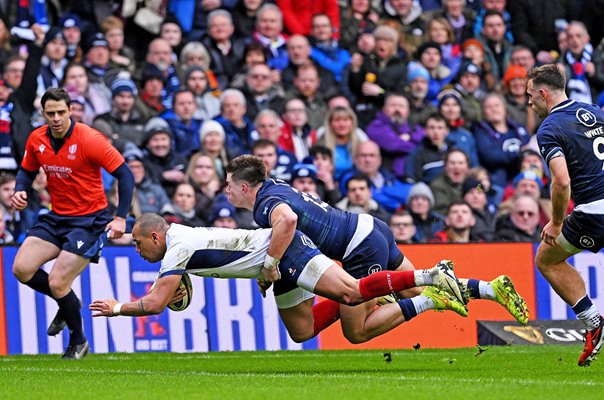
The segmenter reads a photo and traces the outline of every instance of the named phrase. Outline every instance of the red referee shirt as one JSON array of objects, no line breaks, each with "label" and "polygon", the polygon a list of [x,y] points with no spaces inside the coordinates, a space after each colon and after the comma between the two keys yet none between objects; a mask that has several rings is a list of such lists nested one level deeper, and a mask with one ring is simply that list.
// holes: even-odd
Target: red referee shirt
[{"label": "red referee shirt", "polygon": [[126,161],[101,133],[82,123],[76,123],[72,120],[72,124],[59,151],[56,153],[51,144],[48,124],[38,128],[31,133],[26,144],[26,149],[21,166],[25,170],[33,172],[42,167],[47,175],[48,190],[51,197],[52,209],[56,214],[70,216],[80,216],[90,214],[103,209],[108,205],[105,195],[101,175],[101,166],[111,173]]}]

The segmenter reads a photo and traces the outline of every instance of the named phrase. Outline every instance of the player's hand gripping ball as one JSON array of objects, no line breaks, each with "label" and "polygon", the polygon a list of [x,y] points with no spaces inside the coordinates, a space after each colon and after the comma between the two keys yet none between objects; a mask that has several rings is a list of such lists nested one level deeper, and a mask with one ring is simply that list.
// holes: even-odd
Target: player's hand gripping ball
[{"label": "player's hand gripping ball", "polygon": [[181,290],[185,291],[184,297],[180,300],[175,302],[168,305],[168,308],[173,311],[182,311],[186,309],[189,305],[191,301],[193,292],[192,284],[189,275],[186,273],[184,273],[181,279],[177,292]]},{"label": "player's hand gripping ball", "polygon": [[[189,275],[185,272],[182,277],[178,287],[174,293],[174,298],[180,291],[184,292],[184,297],[181,299],[171,303],[167,306],[170,310],[175,311],[182,311],[186,309],[189,305],[192,297],[193,291],[192,284]],[[154,282],[149,291],[151,291],[155,288],[156,282]]]}]

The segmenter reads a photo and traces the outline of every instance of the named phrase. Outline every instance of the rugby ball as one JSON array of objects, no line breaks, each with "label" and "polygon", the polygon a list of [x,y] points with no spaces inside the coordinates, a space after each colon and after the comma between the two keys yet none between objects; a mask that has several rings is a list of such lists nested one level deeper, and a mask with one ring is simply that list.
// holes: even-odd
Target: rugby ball
[{"label": "rugby ball", "polygon": [[186,309],[189,305],[191,301],[193,292],[192,284],[189,276],[187,273],[183,273],[178,290],[184,288],[186,293],[183,299],[168,305],[168,308],[173,311],[182,311]]}]

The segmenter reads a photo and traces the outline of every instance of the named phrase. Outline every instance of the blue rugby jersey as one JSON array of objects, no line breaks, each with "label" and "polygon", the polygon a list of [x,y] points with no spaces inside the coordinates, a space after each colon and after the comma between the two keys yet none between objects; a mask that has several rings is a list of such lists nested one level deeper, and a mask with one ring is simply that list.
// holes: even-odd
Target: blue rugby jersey
[{"label": "blue rugby jersey", "polygon": [[567,100],[555,106],[544,120],[538,130],[537,137],[541,154],[548,164],[552,158],[564,155],[571,180],[572,197],[576,205],[576,209],[589,213],[604,213],[604,204],[597,206],[597,210],[593,208],[589,209],[580,206],[604,199],[604,112],[596,106],[571,100]]},{"label": "blue rugby jersey", "polygon": [[358,215],[333,208],[326,203],[305,193],[299,191],[283,181],[268,178],[258,192],[253,212],[255,222],[261,227],[266,228],[271,227],[271,213],[278,204],[285,203],[298,215],[297,228],[306,235],[314,242],[325,256],[338,260],[343,260],[348,245],[351,241],[357,229]]}]

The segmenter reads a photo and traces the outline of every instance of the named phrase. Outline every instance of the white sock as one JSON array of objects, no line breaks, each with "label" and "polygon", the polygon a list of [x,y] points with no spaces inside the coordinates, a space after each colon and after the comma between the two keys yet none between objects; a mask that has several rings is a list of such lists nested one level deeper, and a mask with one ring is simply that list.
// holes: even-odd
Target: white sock
[{"label": "white sock", "polygon": [[495,294],[493,289],[489,282],[484,281],[480,280],[479,283],[479,288],[480,298],[483,299],[494,300],[495,298]]},{"label": "white sock", "polygon": [[430,275],[430,270],[415,270],[414,273],[415,282],[416,286],[428,286],[433,284],[433,279],[431,273]]},{"label": "white sock", "polygon": [[592,306],[586,310],[577,314],[577,318],[582,321],[585,325],[587,330],[592,330],[600,326],[601,318],[600,320],[600,315],[596,307],[592,303]]},{"label": "white sock", "polygon": [[428,297],[423,295],[413,297],[409,300],[411,300],[414,306],[417,313],[418,314],[422,313],[429,310],[433,309],[435,305],[432,299]]}]

